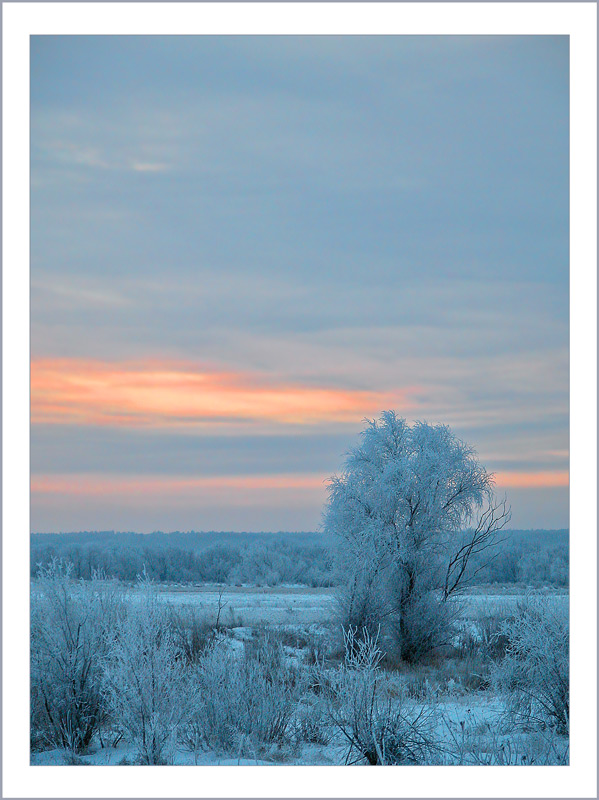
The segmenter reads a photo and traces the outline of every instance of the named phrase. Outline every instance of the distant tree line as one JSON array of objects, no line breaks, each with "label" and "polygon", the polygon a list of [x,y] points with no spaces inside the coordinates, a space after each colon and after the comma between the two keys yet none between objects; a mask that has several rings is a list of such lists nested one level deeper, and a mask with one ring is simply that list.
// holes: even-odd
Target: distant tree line
[{"label": "distant tree line", "polygon": [[187,547],[169,544],[165,535],[147,542],[131,541],[131,534],[98,535],[94,538],[87,534],[79,541],[70,535],[63,540],[61,535],[43,536],[39,542],[34,534],[31,538],[31,577],[36,575],[40,564],[46,566],[54,557],[73,564],[72,577],[89,581],[96,570],[123,581],[133,581],[144,572],[152,580],[162,582],[193,583],[257,584],[261,585],[300,584],[312,587],[332,586],[332,573],[330,553],[324,540],[316,541],[314,536],[298,534],[295,541],[289,534],[249,537],[240,535],[239,541],[232,541],[226,536],[220,538],[217,533],[209,545],[204,539],[191,538]]},{"label": "distant tree line", "polygon": [[[85,532],[74,534],[32,534],[30,554],[31,577],[37,574],[39,564],[48,565],[54,557],[73,563],[73,578],[89,580],[95,570],[101,570],[108,576],[124,581],[134,581],[144,570],[152,580],[164,582],[193,583],[257,584],[261,585],[300,584],[314,587],[334,585],[335,580],[328,538],[322,533],[249,533],[205,532],[143,534],[104,532]],[[521,583],[529,585],[544,585],[567,586],[569,565],[568,530],[555,531],[505,531],[506,540],[499,545],[494,558],[483,567],[473,556],[469,568],[472,583]]]},{"label": "distant tree line", "polygon": [[516,583],[536,586],[541,585],[552,585],[566,588],[569,584],[569,532],[566,530],[540,531],[510,531],[505,533],[508,538],[499,545],[493,559],[483,566],[482,559],[475,556],[469,566],[471,574],[475,572],[475,583]]}]

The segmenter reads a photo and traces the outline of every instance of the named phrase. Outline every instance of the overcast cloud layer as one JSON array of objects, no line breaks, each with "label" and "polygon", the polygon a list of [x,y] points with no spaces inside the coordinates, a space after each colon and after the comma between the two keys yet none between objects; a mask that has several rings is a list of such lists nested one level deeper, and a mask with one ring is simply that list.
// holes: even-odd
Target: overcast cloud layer
[{"label": "overcast cloud layer", "polygon": [[318,526],[326,476],[337,471],[363,420],[392,405],[407,418],[447,423],[477,450],[513,503],[513,527],[565,527],[568,523],[568,37],[43,37],[31,38],[32,204],[32,529],[312,529]]}]

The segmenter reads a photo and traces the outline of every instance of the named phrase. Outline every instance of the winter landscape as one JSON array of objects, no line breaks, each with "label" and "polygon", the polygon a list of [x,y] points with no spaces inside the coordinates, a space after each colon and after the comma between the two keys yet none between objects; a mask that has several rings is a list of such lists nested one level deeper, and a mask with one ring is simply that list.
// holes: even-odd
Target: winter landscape
[{"label": "winter landscape", "polygon": [[[568,532],[507,533],[510,509],[495,500],[492,477],[481,467],[472,451],[443,426],[409,425],[390,411],[363,431],[360,445],[350,452],[341,475],[331,479],[322,540],[311,534],[246,536],[244,543],[213,544],[196,553],[170,546],[168,536],[153,537],[154,550],[131,549],[132,535],[45,536],[45,550],[32,540],[35,577],[32,581],[32,764],[396,764],[561,765],[568,763],[569,689]],[[177,562],[199,572],[223,572],[221,584],[158,581]],[[146,557],[136,582],[108,578],[102,560],[129,570]],[[309,575],[312,586],[284,582]]]},{"label": "winter landscape", "polygon": [[[31,36],[31,489],[30,524],[30,765],[562,766],[570,764],[569,597],[569,45],[567,36],[43,36]],[[92,774],[27,768],[32,773]]]},{"label": "winter landscape", "polygon": [[[103,583],[78,586],[67,612],[76,621],[83,606],[88,624],[97,625],[96,654],[85,650],[71,668],[77,677],[87,666],[89,685],[78,684],[80,719],[68,716],[69,675],[34,651],[32,668],[43,670],[51,696],[54,729],[34,705],[32,720],[32,764],[382,764],[477,764],[512,765],[568,763],[568,739],[560,722],[566,719],[568,594],[553,588],[532,592],[517,586],[513,594],[494,593],[498,587],[484,587],[481,594],[464,597],[466,609],[453,643],[442,656],[425,658],[419,665],[378,665],[379,649],[374,641],[352,655],[352,640],[346,643],[330,628],[332,594],[299,588],[265,594],[233,591],[181,592],[164,596],[158,587],[126,587]],[[136,617],[125,626],[126,644],[111,653],[113,671],[103,662],[105,625],[111,625],[131,602]],[[524,652],[505,662],[509,625],[519,635],[514,644]],[[102,677],[107,699],[95,697],[98,668],[107,668]],[[62,589],[54,576],[43,609],[59,602],[52,592]],[[53,636],[64,635],[56,611],[44,620],[53,625]],[[162,635],[166,637],[154,654],[140,648],[155,645]],[[97,714],[97,724],[90,725],[89,714]],[[530,671],[530,684],[525,683],[525,671]],[[220,607],[222,622],[216,625]]]}]

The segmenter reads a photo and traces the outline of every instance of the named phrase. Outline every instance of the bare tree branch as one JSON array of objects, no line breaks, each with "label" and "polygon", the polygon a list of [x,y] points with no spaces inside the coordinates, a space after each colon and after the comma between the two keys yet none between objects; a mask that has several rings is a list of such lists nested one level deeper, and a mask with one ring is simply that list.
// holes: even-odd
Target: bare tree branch
[{"label": "bare tree branch", "polygon": [[[475,528],[470,532],[467,540],[451,557],[448,564],[443,589],[443,596],[445,600],[461,586],[471,557],[491,548],[495,548],[508,537],[498,538],[498,534],[509,522],[511,518],[511,510],[505,497],[500,503],[491,502],[481,515]],[[494,555],[486,562],[484,566],[496,556]],[[480,566],[477,572],[484,567]]]}]

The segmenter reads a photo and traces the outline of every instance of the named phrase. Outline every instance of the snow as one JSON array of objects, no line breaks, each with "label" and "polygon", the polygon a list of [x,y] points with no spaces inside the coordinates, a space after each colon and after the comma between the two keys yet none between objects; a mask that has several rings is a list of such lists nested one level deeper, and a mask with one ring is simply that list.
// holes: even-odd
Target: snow
[{"label": "snow", "polygon": [[[222,606],[220,620],[227,625],[232,625],[237,628],[261,624],[283,624],[293,622],[325,622],[331,619],[334,597],[332,590],[312,589],[304,587],[276,587],[276,590],[228,587],[222,591],[216,588],[192,589],[177,591],[160,591],[158,597],[163,601],[175,606],[195,609],[207,619],[216,618],[220,602]],[[130,590],[125,597],[135,602],[140,596],[139,592]]]}]

